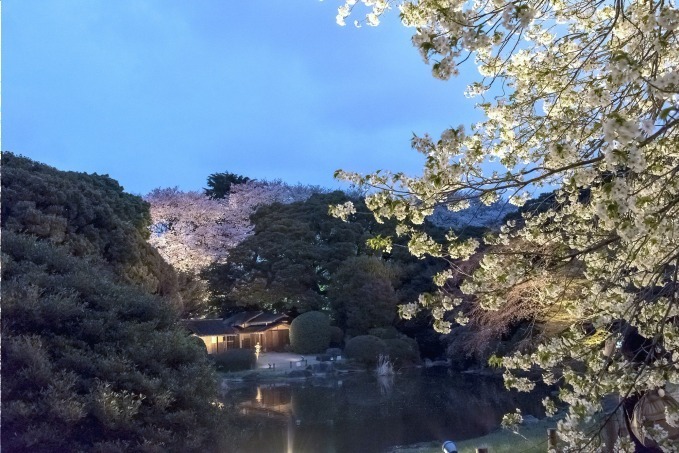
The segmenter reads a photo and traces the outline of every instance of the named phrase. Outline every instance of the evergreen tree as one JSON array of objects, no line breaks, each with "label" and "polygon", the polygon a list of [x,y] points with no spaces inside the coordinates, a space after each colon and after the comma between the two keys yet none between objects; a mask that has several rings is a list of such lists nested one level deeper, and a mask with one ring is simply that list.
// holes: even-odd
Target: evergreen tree
[{"label": "evergreen tree", "polygon": [[220,173],[215,173],[208,176],[207,183],[208,188],[204,188],[204,192],[207,197],[214,199],[222,199],[227,197],[231,190],[232,185],[243,184],[251,180],[250,178],[232,173],[228,172],[224,172]]},{"label": "evergreen tree", "polygon": [[148,205],[138,197],[124,193],[121,187],[109,177],[60,171],[9,153],[2,153],[2,365],[2,447],[8,451],[45,452],[72,451],[194,451],[214,445],[220,413],[213,404],[217,391],[213,371],[204,354],[179,325],[175,274],[146,241],[149,220]]},{"label": "evergreen tree", "polygon": [[250,306],[281,310],[295,310],[301,312],[328,308],[326,293],[331,275],[345,259],[367,251],[365,242],[369,235],[364,226],[357,224],[347,224],[330,217],[327,212],[329,204],[347,198],[340,191],[330,194],[316,194],[304,202],[298,202],[285,205],[277,203],[259,208],[251,218],[254,224],[254,234],[232,249],[226,263],[213,265],[204,275],[216,297],[216,303],[224,310],[237,306]]},{"label": "evergreen tree", "polygon": [[397,312],[398,296],[394,287],[398,273],[380,258],[364,255],[346,259],[332,277],[328,293],[331,307],[337,318],[337,324],[344,329],[348,335],[353,336],[367,334],[370,329],[377,327],[390,326],[394,323]]}]

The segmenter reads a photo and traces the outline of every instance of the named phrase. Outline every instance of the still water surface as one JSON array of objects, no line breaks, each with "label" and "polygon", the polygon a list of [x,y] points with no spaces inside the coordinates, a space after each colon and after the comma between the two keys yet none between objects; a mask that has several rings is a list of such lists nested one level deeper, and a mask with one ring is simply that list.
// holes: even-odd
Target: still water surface
[{"label": "still water surface", "polygon": [[505,390],[500,379],[466,375],[430,374],[419,373],[399,376],[392,379],[382,379],[366,374],[307,382],[244,385],[231,387],[225,396],[225,402],[232,404],[242,417],[248,417],[253,430],[243,451],[249,453],[364,453],[383,452],[394,446],[434,440],[463,440],[478,437],[498,429],[503,415],[517,407],[524,413],[540,417],[544,414],[540,402],[546,391],[529,395]]}]

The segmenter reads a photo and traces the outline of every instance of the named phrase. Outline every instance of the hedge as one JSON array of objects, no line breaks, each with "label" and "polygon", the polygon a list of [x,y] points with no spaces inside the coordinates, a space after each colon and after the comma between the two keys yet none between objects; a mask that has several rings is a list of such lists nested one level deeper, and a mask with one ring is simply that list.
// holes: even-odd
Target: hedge
[{"label": "hedge", "polygon": [[391,339],[387,339],[383,340],[386,346],[388,354],[393,364],[400,366],[407,365],[413,365],[420,362],[420,358],[419,349],[416,341],[406,337],[407,338]]},{"label": "hedge", "polygon": [[329,345],[331,336],[329,320],[327,315],[318,311],[310,311],[300,315],[291,322],[290,329],[290,346],[292,351],[299,354],[309,354],[325,352]]},{"label": "hedge", "polygon": [[256,364],[256,358],[254,350],[250,349],[232,349],[211,356],[213,359],[217,368],[221,371],[229,372],[246,370],[254,368]]},{"label": "hedge", "polygon": [[383,355],[387,353],[387,346],[383,340],[373,335],[360,335],[350,339],[346,344],[344,352],[347,358],[349,358],[368,366],[373,366],[377,363],[379,355]]}]

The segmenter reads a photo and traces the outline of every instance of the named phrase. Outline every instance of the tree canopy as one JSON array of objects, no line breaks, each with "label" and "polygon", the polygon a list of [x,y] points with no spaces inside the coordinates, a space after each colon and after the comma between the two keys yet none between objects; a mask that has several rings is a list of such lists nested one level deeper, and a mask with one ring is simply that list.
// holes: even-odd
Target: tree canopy
[{"label": "tree canopy", "polygon": [[64,172],[6,152],[2,153],[2,405],[2,446],[9,451],[191,451],[213,448],[219,412],[213,404],[216,397],[215,377],[204,353],[178,325],[179,302],[174,271],[146,241],[149,221],[148,205],[139,197],[126,194],[116,182],[106,176]]},{"label": "tree canopy", "polygon": [[295,309],[300,312],[322,309],[327,305],[324,296],[332,274],[344,260],[365,250],[365,241],[369,236],[361,225],[340,222],[327,214],[328,204],[347,199],[341,192],[329,194],[316,194],[306,201],[283,205],[278,203],[260,207],[251,218],[254,225],[254,234],[232,249],[227,263],[214,265],[204,274],[221,307],[252,305],[283,310]]},{"label": "tree canopy", "polygon": [[[559,399],[569,404],[569,416],[559,424],[559,434],[574,448],[596,449],[602,441],[594,434],[604,394],[635,395],[679,382],[679,314],[677,277],[679,268],[679,142],[679,44],[676,31],[679,26],[679,11],[673,2],[656,1],[594,2],[589,0],[489,2],[441,1],[349,1],[339,9],[337,20],[340,25],[363,3],[370,9],[362,22],[376,26],[387,9],[398,4],[403,24],[414,29],[412,41],[437,78],[447,79],[458,74],[460,63],[473,60],[481,76],[469,86],[466,95],[477,98],[485,119],[475,125],[448,129],[437,140],[427,135],[413,137],[411,145],[427,159],[421,177],[383,172],[365,176],[340,171],[337,175],[357,184],[377,188],[365,201],[378,218],[397,218],[400,233],[409,235],[411,252],[466,260],[480,247],[486,247],[482,262],[461,289],[477,298],[486,309],[499,310],[519,287],[529,288],[530,301],[538,310],[555,310],[562,316],[563,329],[529,354],[506,357],[503,363],[510,369],[542,368],[544,381],[563,383]],[[437,204],[448,204],[451,209],[465,209],[471,196],[490,203],[503,197],[520,206],[534,194],[549,187],[557,187],[551,208],[526,212],[521,219],[508,221],[500,233],[483,241],[458,239],[453,233],[440,243],[416,228]],[[446,280],[454,273],[452,268],[437,277],[441,290],[420,300],[433,308],[438,330],[449,331],[458,299],[446,294]],[[631,355],[616,351],[627,339],[630,326],[647,339],[645,350]],[[527,379],[507,374],[505,382],[524,391],[533,387]],[[651,437],[660,445],[669,446],[666,432],[651,430]],[[339,215],[351,215],[352,205],[342,204],[334,210]],[[602,342],[613,345],[614,352],[602,355]],[[410,316],[418,307],[410,304],[402,312]],[[545,400],[549,412],[555,408],[553,400]]]},{"label": "tree canopy", "polygon": [[[213,266],[203,273],[215,298],[214,303],[226,311],[238,306],[246,306],[299,312],[330,309],[332,305],[328,298],[330,288],[340,283],[333,276],[349,259],[378,253],[368,245],[369,241],[376,242],[394,231],[392,223],[380,224],[375,220],[359,199],[353,199],[362,214],[355,223],[345,223],[328,215],[328,205],[348,201],[349,197],[340,191],[333,193],[312,195],[308,200],[284,205],[276,204],[260,207],[251,218],[254,225],[253,234],[231,250],[227,261]],[[398,290],[405,300],[420,292],[431,288],[431,281],[426,278],[439,270],[442,263],[435,260],[418,260],[409,255],[403,244],[397,244],[391,252],[376,260],[387,259],[398,271],[393,283],[389,282],[390,294]],[[379,292],[384,288],[378,285],[372,288]],[[377,299],[383,295],[373,294]],[[378,275],[374,281],[382,279]],[[364,284],[356,281],[356,286]]]},{"label": "tree canopy", "polygon": [[291,186],[280,181],[247,181],[239,184],[234,181],[225,197],[212,197],[196,191],[183,192],[175,188],[155,189],[143,198],[150,204],[151,220],[149,243],[155,247],[163,258],[178,272],[180,293],[184,302],[185,315],[205,315],[210,309],[205,303],[207,296],[206,282],[200,278],[199,273],[214,263],[224,263],[233,247],[252,234],[253,226],[249,218],[258,207],[276,202],[288,203],[307,199],[312,193],[322,191],[319,187],[299,185]]},{"label": "tree canopy", "polygon": [[362,255],[346,259],[332,276],[328,292],[329,303],[337,317],[337,324],[346,330],[347,334],[352,336],[367,334],[369,330],[376,327],[391,326],[394,322],[396,317],[399,298],[394,286],[398,280],[398,270],[393,269],[394,264],[389,265],[379,257]]},{"label": "tree canopy", "polygon": [[211,199],[222,199],[227,197],[230,192],[233,185],[243,184],[251,180],[250,178],[232,173],[228,172],[222,172],[220,173],[215,173],[208,176],[207,183],[208,187],[204,189],[204,194]]},{"label": "tree canopy", "polygon": [[128,281],[141,285],[149,292],[171,297],[176,297],[176,277],[171,267],[167,265],[154,249],[146,244],[150,217],[147,204],[139,197],[126,194],[118,183],[106,175],[94,175],[72,172],[62,172],[42,164],[3,151],[2,156],[3,185],[2,200],[2,224],[3,232],[11,231],[32,236],[50,243],[67,247],[74,256],[100,256]]},{"label": "tree canopy", "polygon": [[288,203],[305,200],[313,193],[323,191],[318,187],[299,185],[291,186],[280,181],[254,181],[250,180],[239,184],[234,183],[225,197],[210,197],[195,191],[183,192],[175,188],[155,189],[144,197],[151,207],[152,226],[149,242],[160,252],[163,257],[179,271],[197,274],[212,263],[223,263],[229,254],[229,250],[249,236],[253,228],[249,218],[258,207],[275,203]]}]

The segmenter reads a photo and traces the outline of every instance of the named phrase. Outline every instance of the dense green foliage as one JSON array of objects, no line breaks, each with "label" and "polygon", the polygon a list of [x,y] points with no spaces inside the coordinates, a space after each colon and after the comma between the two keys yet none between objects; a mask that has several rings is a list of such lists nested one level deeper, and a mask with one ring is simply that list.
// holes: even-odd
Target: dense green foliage
[{"label": "dense green foliage", "polygon": [[228,372],[247,370],[255,367],[256,363],[256,357],[254,349],[232,349],[211,356],[215,363],[218,370]]},{"label": "dense green foliage", "polygon": [[432,315],[425,310],[422,310],[413,318],[409,320],[401,320],[398,324],[399,331],[408,336],[415,339],[419,346],[419,350],[422,358],[428,358],[433,360],[441,358],[446,355],[446,339],[442,335],[431,328],[432,320]]},{"label": "dense green foliage", "polygon": [[327,215],[328,205],[346,198],[343,194],[337,192],[330,194],[315,194],[307,201],[284,205],[276,204],[261,207],[251,218],[255,226],[254,234],[232,249],[227,263],[214,266],[205,274],[210,283],[210,288],[217,297],[215,302],[224,309],[235,306],[253,306],[283,310],[296,309],[301,312],[323,308],[326,304],[324,294],[332,273],[348,258],[357,254],[365,249],[365,241],[369,236],[360,225],[344,223]]},{"label": "dense green foliage", "polygon": [[138,197],[123,193],[122,187],[108,177],[60,171],[5,152],[2,156],[2,365],[2,446],[8,451],[193,451],[214,440],[212,432],[219,415],[211,403],[216,395],[214,374],[204,353],[177,324],[178,311],[176,281],[173,271],[145,241],[149,217],[146,204]]},{"label": "dense green foliage", "polygon": [[[367,241],[376,236],[394,234],[393,223],[378,224],[361,200],[355,199],[355,204],[359,210],[354,221],[347,223],[328,215],[328,206],[350,200],[343,192],[313,195],[306,201],[287,204],[276,204],[260,207],[251,218],[255,228],[253,234],[230,251],[228,263],[213,266],[202,275],[209,281],[210,289],[215,296],[213,302],[223,312],[243,307],[299,312],[330,308],[328,294],[333,275],[349,259],[364,255],[381,255],[382,259],[388,261],[394,273],[392,288],[386,288],[390,294],[396,292],[398,301],[413,301],[422,292],[432,289],[431,276],[443,268],[444,262],[431,258],[419,260],[409,254],[403,244],[396,244],[390,254],[383,254],[368,247]],[[387,271],[381,270],[372,289],[379,293],[385,288],[386,279],[381,277]],[[368,294],[367,298],[382,297],[378,294]]]},{"label": "dense green foliage", "polygon": [[103,257],[126,282],[141,285],[145,291],[177,299],[175,272],[146,242],[150,217],[147,204],[139,197],[126,194],[117,182],[105,175],[91,175],[73,172],[61,172],[42,164],[4,152],[2,156],[2,232],[13,231],[33,236],[38,240],[46,240],[53,244],[66,246],[73,255],[80,257],[93,255]]},{"label": "dense green foliage", "polygon": [[402,334],[392,326],[385,327],[379,327],[371,328],[368,332],[369,335],[375,336],[384,340],[389,339],[396,339],[400,338]]},{"label": "dense green foliage", "polygon": [[368,334],[369,329],[380,326],[390,326],[395,320],[399,300],[393,284],[396,280],[396,272],[380,258],[368,256],[359,256],[346,259],[332,277],[328,293],[332,309],[336,313],[338,325],[345,327],[347,334],[352,335]]},{"label": "dense green foliage", "polygon": [[393,364],[398,366],[413,365],[420,362],[420,357],[418,345],[416,341],[407,337],[403,338],[387,339],[382,340],[386,346],[386,353]]},{"label": "dense green foliage", "polygon": [[232,185],[242,184],[250,181],[250,178],[232,173],[228,172],[223,172],[221,173],[215,173],[208,176],[207,183],[208,187],[204,189],[204,193],[209,197],[215,199],[223,199],[229,194]]},{"label": "dense green foliage", "polygon": [[[378,242],[381,237],[394,235],[394,222],[378,223],[363,201],[340,192],[313,195],[307,201],[261,206],[251,218],[255,233],[229,251],[228,262],[212,266],[201,275],[208,283],[213,297],[211,302],[218,312],[229,313],[245,308],[281,311],[294,315],[310,310],[328,311],[336,327],[355,335],[368,333],[369,328],[394,325],[421,343],[422,355],[435,359],[446,351],[440,335],[432,329],[430,320],[424,311],[417,319],[405,321],[397,319],[397,304],[415,301],[421,293],[433,290],[432,276],[446,267],[444,260],[429,257],[417,259],[407,251],[406,238],[395,238],[392,249],[388,252],[373,249],[367,244]],[[357,210],[350,223],[328,216],[328,206],[352,199]],[[442,230],[429,226],[428,231],[434,237],[444,236]]]},{"label": "dense green foliage", "polygon": [[290,346],[293,351],[300,354],[307,354],[324,352],[329,347],[331,336],[329,319],[327,315],[321,312],[315,311],[310,311],[302,314],[293,320],[290,326]]},{"label": "dense green foliage", "polygon": [[340,328],[336,326],[330,326],[330,342],[331,346],[336,347],[340,347],[344,339],[344,331]]},{"label": "dense green foliage", "polygon": [[373,335],[359,335],[347,341],[344,352],[347,358],[351,359],[370,367],[376,364],[380,355],[387,355],[387,346],[383,340]]},{"label": "dense green foliage", "polygon": [[382,339],[386,347],[386,352],[393,364],[400,366],[417,364],[421,361],[420,356],[420,346],[416,340],[400,332],[391,325],[386,327],[377,327],[369,330],[369,335]]}]

